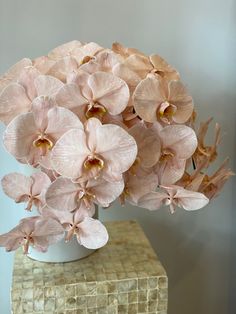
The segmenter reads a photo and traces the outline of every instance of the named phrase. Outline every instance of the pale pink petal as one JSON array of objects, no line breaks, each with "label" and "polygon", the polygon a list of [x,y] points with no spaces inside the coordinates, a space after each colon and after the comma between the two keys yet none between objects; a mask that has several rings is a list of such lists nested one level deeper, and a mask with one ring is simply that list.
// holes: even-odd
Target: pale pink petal
[{"label": "pale pink petal", "polygon": [[58,140],[62,135],[71,129],[79,129],[83,130],[83,125],[79,119],[74,113],[67,109],[60,107],[54,107],[48,111],[48,124],[45,133],[49,135],[54,141]]},{"label": "pale pink petal", "polygon": [[55,220],[51,218],[46,218],[40,217],[40,219],[38,219],[35,225],[35,228],[33,233],[33,237],[37,237],[44,236],[46,237],[54,235],[62,234],[62,235],[64,234],[64,230],[60,223],[59,223]]},{"label": "pale pink petal", "polygon": [[158,175],[159,181],[160,184],[167,185],[173,184],[180,179],[183,175],[184,174],[186,161],[182,159],[174,159],[167,162],[157,163],[157,164],[154,169],[155,169],[155,173]]},{"label": "pale pink petal", "polygon": [[31,187],[33,183],[32,179],[20,173],[11,173],[9,174],[4,176],[1,181],[2,187],[5,194],[11,198],[15,200],[15,202],[20,202],[27,201],[28,197],[31,193]]},{"label": "pale pink petal", "polygon": [[133,72],[137,73],[140,78],[143,79],[146,77],[146,76],[153,68],[150,62],[148,57],[140,55],[134,54],[132,55],[130,55],[124,62],[125,65],[129,67]]},{"label": "pale pink petal", "polygon": [[136,141],[138,148],[138,157],[140,160],[141,165],[145,167],[151,167],[155,165],[159,159],[160,158],[161,150],[161,142],[159,138],[156,133],[152,130],[147,128],[142,124],[137,124],[129,130],[129,133],[133,136]]},{"label": "pale pink petal", "polygon": [[104,180],[100,179],[94,180],[96,179],[93,179],[89,180],[86,186],[90,191],[94,194],[96,202],[100,205],[104,207],[106,207],[118,197],[122,192],[124,188],[124,182],[123,180],[114,182],[108,182]]},{"label": "pale pink petal", "polygon": [[78,203],[76,199],[76,195],[77,195],[79,190],[78,188],[78,184],[74,183],[69,179],[67,178],[59,177],[51,184],[47,191],[46,196],[46,201],[48,206],[54,209],[62,211],[63,210],[67,210],[71,211],[75,210],[78,204]]},{"label": "pale pink petal", "polygon": [[133,175],[128,174],[124,177],[126,178],[125,183],[125,188],[124,192],[127,200],[133,204],[137,204],[139,199],[144,195],[147,194],[152,191],[155,191],[158,185],[158,177],[155,173],[151,173],[145,177],[141,177]]},{"label": "pale pink petal", "polygon": [[41,75],[37,77],[34,82],[37,92],[38,96],[54,96],[58,91],[64,84],[59,80],[58,79],[48,75]]},{"label": "pale pink petal", "polygon": [[32,104],[32,110],[36,126],[37,126],[37,130],[43,133],[46,129],[48,124],[48,111],[55,106],[55,104],[49,97],[45,96],[40,96],[36,98],[35,98]]},{"label": "pale pink petal", "polygon": [[171,81],[169,84],[169,95],[168,99],[169,103],[173,104],[177,106],[177,110],[173,116],[172,118],[174,122],[179,123],[183,123],[187,121],[191,116],[193,111],[193,102],[192,98],[188,93],[186,87],[179,81]]},{"label": "pale pink petal", "polygon": [[73,57],[66,57],[64,58],[59,60],[55,62],[55,63],[49,70],[47,74],[52,76],[58,79],[63,82],[66,82],[67,75],[71,72],[78,68],[78,65],[76,61]]},{"label": "pale pink petal", "polygon": [[81,207],[77,209],[74,214],[74,223],[75,225],[79,225],[85,218],[89,217],[89,213],[87,209],[83,207]]},{"label": "pale pink petal", "polygon": [[4,133],[4,139],[3,137],[4,144],[8,152],[18,158],[27,157],[32,149],[34,148],[32,144],[35,137],[37,128],[36,127],[33,115],[33,113],[26,113],[18,116],[10,122],[6,129]]},{"label": "pale pink petal", "polygon": [[45,173],[41,172],[37,172],[33,174],[32,173],[31,177],[33,181],[32,189],[31,192],[32,196],[39,196],[42,192],[42,190],[46,190],[49,186],[51,184],[51,180],[50,179]]},{"label": "pale pink petal", "polygon": [[21,72],[24,68],[32,65],[31,59],[25,58],[15,64],[1,77],[0,78],[0,94],[6,86],[13,82],[16,82]]},{"label": "pale pink petal", "polygon": [[95,103],[97,101],[107,109],[110,114],[116,115],[122,112],[126,107],[128,103],[129,99],[129,89],[127,85],[124,81],[110,73],[101,72],[97,72],[89,77],[88,83],[92,90],[93,94],[93,99]]},{"label": "pale pink petal", "polygon": [[196,210],[201,208],[207,205],[209,201],[209,200],[204,194],[197,192],[190,191],[183,189],[177,189],[177,191],[175,195],[175,199],[178,199],[178,206],[180,206],[187,210],[191,211],[192,210]]},{"label": "pale pink petal", "polygon": [[22,244],[23,236],[24,236],[19,229],[19,226],[17,226],[10,231],[4,234],[0,235],[0,246],[5,248],[7,252],[15,250],[21,246]]},{"label": "pale pink petal", "polygon": [[29,99],[32,100],[37,96],[37,93],[35,88],[34,81],[36,78],[36,77],[40,75],[40,73],[35,67],[31,66],[23,69],[18,79],[18,83],[24,87],[26,92]]},{"label": "pale pink petal", "polygon": [[79,227],[79,233],[77,234],[77,238],[79,243],[87,248],[92,249],[97,249],[103,246],[107,243],[109,237],[106,229],[104,225],[98,220],[93,219],[89,217],[87,217],[78,225]]},{"label": "pale pink petal", "polygon": [[16,83],[12,83],[3,90],[0,96],[0,120],[7,124],[14,118],[18,115],[29,111],[31,107],[31,102],[29,98],[27,97],[25,89],[20,85]]},{"label": "pale pink petal", "polygon": [[152,77],[148,77],[140,82],[136,88],[133,95],[134,107],[137,114],[143,119],[148,122],[153,122],[157,121],[157,110],[161,103],[165,101],[165,96],[162,85],[161,86],[161,81],[157,79]]},{"label": "pale pink petal", "polygon": [[156,210],[160,208],[163,204],[163,200],[164,200],[168,197],[167,194],[163,193],[155,192],[151,192],[141,197],[138,202],[138,206],[141,207],[146,208],[150,210]]},{"label": "pale pink petal", "polygon": [[114,74],[119,77],[126,82],[130,89],[131,94],[135,89],[138,84],[141,80],[140,76],[135,72],[131,70],[128,66],[123,63],[117,63],[113,68],[113,74]]},{"label": "pale pink petal", "polygon": [[56,96],[56,101],[59,106],[69,109],[77,115],[80,117],[78,118],[84,119],[85,105],[88,104],[88,100],[84,97],[81,91],[81,88],[76,85],[72,83],[71,84],[67,84],[62,87],[58,92]]},{"label": "pale pink petal", "polygon": [[42,56],[33,60],[33,66],[42,74],[47,74],[52,66],[57,62],[51,59],[46,56]]},{"label": "pale pink petal", "polygon": [[67,43],[61,45],[55,48],[51,51],[49,52],[48,57],[55,60],[58,60],[67,56],[72,56],[75,49],[80,47],[83,45],[80,41],[74,40]]},{"label": "pale pink petal", "polygon": [[78,178],[82,175],[83,169],[83,164],[86,158],[90,152],[87,147],[87,143],[85,134],[82,130],[78,129],[72,129],[64,134],[58,141],[54,147],[52,151],[52,159],[51,159],[53,167],[58,173],[66,177],[71,178]]},{"label": "pale pink petal", "polygon": [[197,147],[197,138],[195,133],[193,129],[189,127],[182,125],[172,125],[166,127],[161,130],[159,134],[161,139],[162,139],[163,147],[166,148],[170,148],[174,153],[177,158],[183,159],[187,159],[192,156]]}]

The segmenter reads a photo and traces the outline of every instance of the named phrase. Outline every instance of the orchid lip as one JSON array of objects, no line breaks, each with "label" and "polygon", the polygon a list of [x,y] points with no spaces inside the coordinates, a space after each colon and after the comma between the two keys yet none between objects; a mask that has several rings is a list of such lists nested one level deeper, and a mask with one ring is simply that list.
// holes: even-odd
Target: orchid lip
[{"label": "orchid lip", "polygon": [[173,158],[175,155],[170,149],[164,149],[162,152],[161,156],[159,160],[161,162],[167,161]]},{"label": "orchid lip", "polygon": [[97,168],[99,171],[103,169],[104,167],[104,163],[103,159],[102,159],[99,157],[95,155],[91,156],[88,156],[86,160],[84,162],[84,167],[86,170],[90,170],[94,168]]},{"label": "orchid lip", "polygon": [[47,151],[52,149],[54,144],[53,143],[49,138],[48,136],[44,134],[40,134],[33,142],[33,146],[37,148],[40,148],[42,150],[42,154],[45,155]]},{"label": "orchid lip", "polygon": [[175,114],[177,110],[176,106],[168,102],[170,101],[166,100],[161,104],[159,109],[158,111],[158,115],[160,119],[164,122],[169,124],[171,122],[172,118]]},{"label": "orchid lip", "polygon": [[87,110],[85,114],[86,118],[88,119],[92,117],[103,118],[103,117],[107,112],[106,108],[102,105],[97,102],[93,101],[92,101],[88,104],[87,109]]}]

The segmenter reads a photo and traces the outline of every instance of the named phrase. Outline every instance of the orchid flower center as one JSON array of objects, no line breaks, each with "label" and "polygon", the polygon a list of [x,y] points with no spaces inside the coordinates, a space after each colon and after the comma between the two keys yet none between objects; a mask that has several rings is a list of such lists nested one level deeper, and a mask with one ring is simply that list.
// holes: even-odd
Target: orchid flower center
[{"label": "orchid flower center", "polygon": [[84,202],[86,207],[89,209],[91,208],[91,200],[96,198],[95,194],[92,193],[88,190],[84,189],[80,191],[79,190],[78,197],[78,201],[82,201]]},{"label": "orchid flower center", "polygon": [[71,240],[74,234],[78,234],[79,233],[79,229],[77,225],[75,224],[70,223],[69,226],[70,229],[69,229],[65,238],[65,241],[68,242]]},{"label": "orchid flower center", "polygon": [[171,104],[167,101],[166,101],[162,103],[159,108],[158,113],[159,118],[164,122],[170,124],[170,123],[172,120],[172,118],[176,112],[177,111],[177,107],[175,105]]},{"label": "orchid flower center", "polygon": [[49,151],[47,150],[51,150],[53,146],[53,142],[50,140],[48,136],[44,134],[40,134],[37,139],[33,141],[33,146],[40,149],[41,150],[41,154],[44,156]]},{"label": "orchid flower center", "polygon": [[25,237],[24,235],[23,242],[23,253],[26,254],[28,253],[29,246],[31,243],[34,244],[34,240],[32,236],[30,235],[26,235]]},{"label": "orchid flower center", "polygon": [[24,209],[28,211],[32,211],[32,207],[34,204],[36,200],[37,202],[37,197],[39,195],[32,197],[33,196],[29,196],[29,200],[26,208]]},{"label": "orchid flower center", "polygon": [[87,63],[95,58],[91,56],[84,56],[84,57],[81,61],[80,63],[81,65]]},{"label": "orchid flower center", "polygon": [[99,119],[103,118],[103,117],[107,112],[106,108],[98,103],[99,102],[90,102],[87,107],[87,110],[85,114],[87,119],[92,118],[90,117],[95,117]]},{"label": "orchid flower center", "polygon": [[165,75],[165,72],[159,69],[153,68],[151,71],[151,73],[156,74],[162,77],[166,76]]},{"label": "orchid flower center", "polygon": [[104,167],[104,160],[96,155],[91,155],[93,156],[88,156],[84,162],[84,168],[88,171],[92,172],[94,175],[95,180],[99,175],[99,174]]},{"label": "orchid flower center", "polygon": [[161,156],[159,160],[161,162],[166,162],[170,160],[175,156],[173,152],[174,151],[172,151],[168,148],[164,149],[163,148]]}]

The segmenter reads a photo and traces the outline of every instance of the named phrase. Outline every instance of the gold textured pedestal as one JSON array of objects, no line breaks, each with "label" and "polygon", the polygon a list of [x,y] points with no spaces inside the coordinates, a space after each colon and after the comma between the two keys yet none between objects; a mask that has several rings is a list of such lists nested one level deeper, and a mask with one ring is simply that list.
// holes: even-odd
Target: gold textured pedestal
[{"label": "gold textured pedestal", "polygon": [[165,271],[150,245],[140,226],[134,221],[105,222],[110,236],[109,243],[88,257],[78,261],[65,263],[45,263],[34,261],[23,255],[21,250],[16,251],[11,295],[12,299],[12,313],[17,314],[26,313],[51,314],[55,313],[76,314],[85,314],[146,313],[167,314],[167,276]]}]

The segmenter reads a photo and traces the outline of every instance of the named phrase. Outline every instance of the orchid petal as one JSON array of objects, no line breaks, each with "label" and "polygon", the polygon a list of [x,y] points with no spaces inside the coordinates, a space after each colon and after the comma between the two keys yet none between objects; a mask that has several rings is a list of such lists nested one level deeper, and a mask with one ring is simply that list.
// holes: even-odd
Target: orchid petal
[{"label": "orchid petal", "polygon": [[27,96],[24,87],[16,83],[12,83],[3,90],[0,96],[0,120],[7,124],[14,118],[19,114],[24,113],[29,111],[31,107],[31,102],[29,98]]},{"label": "orchid petal", "polygon": [[103,246],[107,243],[108,239],[108,234],[106,229],[104,225],[98,220],[93,219],[89,217],[87,217],[78,225],[80,229],[78,234],[77,237],[79,243],[87,248],[92,249],[97,249]]}]

